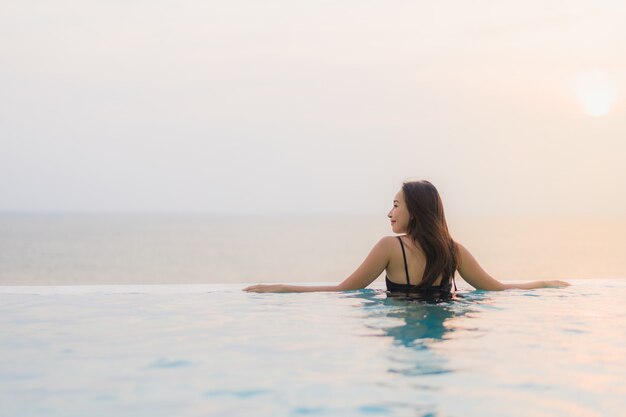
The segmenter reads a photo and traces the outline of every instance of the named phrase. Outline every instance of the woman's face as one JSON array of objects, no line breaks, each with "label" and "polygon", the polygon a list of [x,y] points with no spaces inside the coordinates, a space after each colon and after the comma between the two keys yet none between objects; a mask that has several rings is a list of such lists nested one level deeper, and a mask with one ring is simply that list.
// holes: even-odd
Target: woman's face
[{"label": "woman's face", "polygon": [[396,195],[393,202],[393,206],[391,210],[388,214],[389,219],[390,218],[392,230],[395,233],[406,233],[409,221],[409,213],[405,203],[404,196],[401,189]]}]

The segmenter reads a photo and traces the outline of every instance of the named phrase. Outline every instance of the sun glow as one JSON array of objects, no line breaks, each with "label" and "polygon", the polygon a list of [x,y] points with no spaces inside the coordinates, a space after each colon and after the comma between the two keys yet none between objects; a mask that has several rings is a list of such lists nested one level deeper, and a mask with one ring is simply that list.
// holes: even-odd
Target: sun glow
[{"label": "sun glow", "polygon": [[581,74],[575,79],[575,89],[576,95],[585,112],[591,116],[598,117],[606,115],[611,109],[617,98],[617,89],[606,72],[598,70]]}]

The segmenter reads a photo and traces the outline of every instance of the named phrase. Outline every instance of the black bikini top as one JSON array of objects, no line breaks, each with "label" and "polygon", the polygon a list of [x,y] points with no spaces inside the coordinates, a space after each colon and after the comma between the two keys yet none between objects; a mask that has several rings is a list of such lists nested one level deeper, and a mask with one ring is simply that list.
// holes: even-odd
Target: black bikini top
[{"label": "black bikini top", "polygon": [[[400,236],[396,236],[401,245],[404,262],[407,284],[400,284],[390,281],[386,275],[386,285],[388,291],[399,292],[442,292],[451,293],[451,285],[450,281],[429,287],[423,288],[410,284],[408,268],[404,246]],[[453,275],[452,279],[455,291],[457,290]]]}]

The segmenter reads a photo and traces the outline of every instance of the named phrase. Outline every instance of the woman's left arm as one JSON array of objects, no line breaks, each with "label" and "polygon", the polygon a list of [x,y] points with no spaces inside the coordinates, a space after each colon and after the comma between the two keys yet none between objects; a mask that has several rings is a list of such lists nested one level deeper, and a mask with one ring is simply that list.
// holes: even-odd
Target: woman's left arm
[{"label": "woman's left arm", "polygon": [[384,237],[375,245],[362,263],[351,275],[338,285],[324,286],[304,286],[281,284],[260,284],[247,287],[242,290],[249,292],[310,292],[341,291],[354,290],[364,288],[373,282],[385,269],[389,261],[390,247],[390,237]]},{"label": "woman's left arm", "polygon": [[457,268],[462,278],[476,289],[481,290],[499,291],[509,289],[531,289],[551,287],[558,287],[569,286],[570,284],[566,282],[557,280],[545,281],[534,281],[523,283],[503,283],[494,278],[483,269],[469,251],[460,243],[456,242],[459,258]]}]

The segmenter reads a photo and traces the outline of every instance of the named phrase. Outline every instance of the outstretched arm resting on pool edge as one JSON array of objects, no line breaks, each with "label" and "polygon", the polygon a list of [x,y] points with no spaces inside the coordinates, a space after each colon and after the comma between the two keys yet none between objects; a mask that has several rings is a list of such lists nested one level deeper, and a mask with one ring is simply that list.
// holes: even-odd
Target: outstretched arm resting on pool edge
[{"label": "outstretched arm resting on pool edge", "polygon": [[243,289],[244,291],[251,292],[332,292],[341,291],[337,285],[331,286],[303,286],[284,284],[258,284],[256,285],[250,286]]},{"label": "outstretched arm resting on pool edge", "polygon": [[458,254],[458,262],[457,269],[462,278],[476,289],[481,290],[499,291],[509,289],[531,289],[555,287],[570,286],[567,282],[555,280],[545,281],[534,281],[522,283],[518,283],[506,284],[499,281],[489,275],[479,264],[467,249],[462,245],[457,242]]},{"label": "outstretched arm resting on pool edge", "polygon": [[365,288],[375,280],[386,269],[389,259],[391,251],[391,247],[394,243],[395,238],[391,237],[383,237],[372,249],[364,261],[351,275],[338,285],[320,286],[304,286],[281,284],[262,284],[250,286],[242,290],[252,292],[314,292],[355,290]]}]

